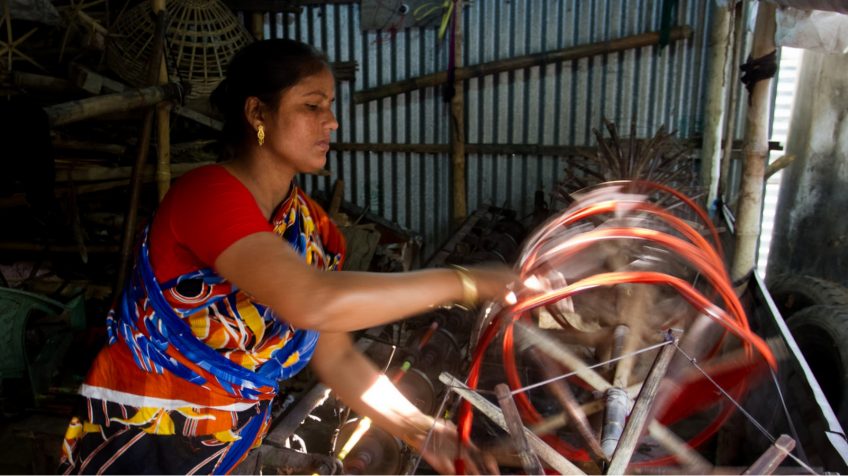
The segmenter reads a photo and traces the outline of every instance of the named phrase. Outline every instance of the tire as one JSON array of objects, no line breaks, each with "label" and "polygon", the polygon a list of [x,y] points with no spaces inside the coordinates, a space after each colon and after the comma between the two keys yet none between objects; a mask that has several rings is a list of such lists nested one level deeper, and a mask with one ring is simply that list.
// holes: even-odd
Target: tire
[{"label": "tire", "polygon": [[796,313],[787,320],[787,324],[803,355],[843,428],[848,427],[848,346],[843,345],[848,341],[848,306],[810,306]]},{"label": "tire", "polygon": [[804,275],[792,275],[782,274],[768,281],[767,288],[781,315],[784,319],[788,319],[796,313],[811,306],[819,305],[836,306],[848,306],[848,289],[837,283],[827,280]]}]

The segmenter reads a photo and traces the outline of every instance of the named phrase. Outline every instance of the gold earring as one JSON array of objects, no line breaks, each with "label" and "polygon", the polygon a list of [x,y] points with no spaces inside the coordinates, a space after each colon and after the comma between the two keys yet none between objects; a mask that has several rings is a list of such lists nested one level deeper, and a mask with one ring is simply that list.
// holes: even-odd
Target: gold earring
[{"label": "gold earring", "polygon": [[261,147],[264,143],[265,139],[265,135],[264,126],[260,124],[257,129],[257,141],[259,146]]}]

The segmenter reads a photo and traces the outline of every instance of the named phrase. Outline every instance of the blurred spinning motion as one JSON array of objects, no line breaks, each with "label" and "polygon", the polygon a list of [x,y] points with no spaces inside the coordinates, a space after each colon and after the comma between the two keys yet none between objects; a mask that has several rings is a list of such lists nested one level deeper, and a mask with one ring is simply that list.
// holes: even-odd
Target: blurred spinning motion
[{"label": "blurred spinning motion", "polygon": [[[645,399],[650,410],[646,423],[649,437],[667,450],[640,451],[636,457],[627,457],[625,464],[651,466],[698,463],[699,456],[685,447],[696,448],[713,436],[736,408],[726,396],[738,401],[769,368],[776,369],[776,359],[765,342],[751,331],[742,306],[725,271],[718,234],[705,213],[690,198],[667,186],[644,180],[606,182],[571,195],[575,202],[565,211],[546,222],[525,243],[516,266],[525,285],[508,307],[492,311],[482,321],[467,383],[473,390],[478,387],[484,355],[501,335],[502,359],[507,379],[524,422],[567,459],[595,472],[607,470],[623,442],[622,433],[632,417],[633,398]],[[539,410],[527,390],[542,386],[563,407],[561,415]],[[473,414],[469,403],[464,401],[459,414],[459,432],[465,444],[470,441]],[[675,346],[664,361],[658,357],[666,346]],[[651,375],[655,373],[651,396],[645,396]],[[545,379],[536,383],[526,381],[528,375]],[[716,391],[716,384],[727,393]]]}]

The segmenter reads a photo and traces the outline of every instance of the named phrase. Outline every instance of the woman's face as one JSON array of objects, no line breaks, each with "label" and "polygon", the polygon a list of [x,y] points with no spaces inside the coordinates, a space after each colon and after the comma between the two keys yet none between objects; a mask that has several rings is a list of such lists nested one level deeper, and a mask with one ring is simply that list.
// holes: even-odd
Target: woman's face
[{"label": "woman's face", "polygon": [[283,93],[277,109],[266,116],[265,126],[266,140],[264,147],[268,147],[297,173],[316,171],[324,167],[329,146],[331,132],[339,127],[331,107],[335,99],[335,80],[330,70],[325,67],[322,71],[302,79]]}]

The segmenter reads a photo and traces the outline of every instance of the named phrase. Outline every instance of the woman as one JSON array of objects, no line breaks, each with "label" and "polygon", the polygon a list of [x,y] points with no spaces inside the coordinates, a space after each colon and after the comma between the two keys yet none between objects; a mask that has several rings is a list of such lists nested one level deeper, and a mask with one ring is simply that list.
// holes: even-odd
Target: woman
[{"label": "woman", "polygon": [[[119,304],[107,318],[109,344],[100,352],[81,390],[87,406],[71,423],[64,442],[62,470],[68,473],[229,473],[260,443],[269,425],[270,403],[278,391],[277,381],[290,377],[311,361],[317,374],[346,404],[423,453],[424,458],[439,472],[453,472],[453,429],[417,411],[353,346],[347,332],[384,324],[425,311],[436,304],[502,297],[513,275],[504,269],[428,270],[397,274],[338,272],[344,257],[344,241],[325,213],[292,182],[296,174],[323,168],[332,132],[339,126],[332,111],[335,91],[334,78],[325,57],[307,45],[289,40],[270,40],[251,44],[232,58],[226,78],[211,96],[214,104],[225,116],[224,139],[231,145],[232,157],[220,164],[198,168],[177,181],[166,196],[140,246],[136,265]],[[424,437],[432,427],[441,451],[423,447]]]}]

